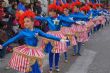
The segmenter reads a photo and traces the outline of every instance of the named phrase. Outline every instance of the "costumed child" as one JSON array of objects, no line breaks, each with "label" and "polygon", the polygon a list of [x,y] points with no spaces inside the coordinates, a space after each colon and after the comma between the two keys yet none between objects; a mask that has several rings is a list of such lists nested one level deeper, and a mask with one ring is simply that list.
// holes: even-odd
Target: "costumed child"
[{"label": "costumed child", "polygon": [[[92,15],[89,17],[87,17],[91,20],[87,20],[85,23],[88,33],[88,36],[92,35],[92,31],[94,27],[94,24],[92,20]],[[86,5],[83,6],[80,8],[80,11],[83,11],[85,14],[85,16],[90,9],[90,6]]]},{"label": "costumed child", "polygon": [[[61,30],[63,34],[68,38],[66,39],[70,39],[68,40],[71,42],[66,45],[71,46],[73,47],[77,45],[76,40],[73,33],[72,34],[71,26],[73,23],[62,21],[62,25]],[[63,17],[68,19],[73,20],[73,16],[72,18],[69,13],[70,13],[70,5],[66,3],[67,4],[62,5],[62,9],[63,13],[62,15]],[[67,62],[68,61],[67,56],[67,52],[64,53],[65,58],[65,62]],[[69,47],[68,46],[68,48],[69,48]]]},{"label": "costumed child", "polygon": [[[106,13],[104,13],[102,8],[103,6],[103,4],[98,4],[98,6],[97,10],[99,14],[100,18],[100,21],[101,27],[99,28],[103,28],[106,22]],[[109,16],[109,15],[108,14],[108,16]]]},{"label": "costumed child", "polygon": [[[58,7],[56,4],[50,4],[49,7],[49,14],[50,16],[45,18],[41,17],[38,17],[37,15],[36,19],[40,20],[44,20],[45,22],[45,19],[48,23],[49,31],[46,33],[48,33],[61,38],[65,38],[66,40],[66,38],[60,30],[62,25],[62,21],[69,22],[70,23],[74,23],[74,21],[67,18],[61,17],[63,16],[58,15],[58,11],[60,11],[59,5]],[[60,71],[59,67],[59,63],[60,53],[63,53],[67,51],[67,48],[66,43],[62,43],[54,41],[52,41],[50,45],[48,45],[50,49],[51,49],[49,53],[49,59],[50,73],[52,73],[53,68],[53,64],[54,58],[55,56],[55,67],[56,71],[60,72],[58,71]],[[51,45],[53,47],[50,48]]]},{"label": "costumed child", "polygon": [[44,57],[44,53],[41,51],[40,47],[37,47],[38,39],[37,37],[38,35],[46,38],[51,39],[58,41],[62,41],[63,40],[59,38],[45,33],[38,29],[35,29],[34,26],[34,22],[35,14],[31,11],[25,11],[20,17],[19,21],[20,25],[23,29],[14,37],[10,39],[6,42],[4,44],[0,45],[0,49],[1,49],[14,42],[20,39],[23,39],[25,44],[14,48],[13,51],[12,57],[11,58],[9,62],[9,67],[11,67],[13,69],[17,70],[21,72],[30,73],[41,73],[38,62],[38,60],[43,58]]},{"label": "costumed child", "polygon": [[[88,17],[81,12],[80,13],[79,9],[82,3],[78,1],[74,3],[73,2],[74,8],[73,9],[73,13],[70,15],[74,18],[72,19],[76,21],[76,22],[75,26],[74,23],[71,28],[72,28],[73,33],[75,33],[76,41],[77,39],[77,45],[75,49],[74,47],[74,54],[72,55],[77,56],[75,55],[81,56],[80,51],[82,44],[83,43],[87,41],[88,41],[88,37],[87,30],[85,26],[86,25],[82,25],[85,24],[81,21],[85,21],[88,20]],[[78,49],[77,50],[77,48],[78,48]]]},{"label": "costumed child", "polygon": [[98,17],[98,13],[96,9],[96,7],[97,9],[96,4],[88,3],[89,7],[90,5],[90,10],[88,11],[86,15],[89,17],[93,17],[91,19],[93,20],[94,24],[94,31],[93,29],[94,33],[98,30],[98,27],[100,23],[97,17]]}]

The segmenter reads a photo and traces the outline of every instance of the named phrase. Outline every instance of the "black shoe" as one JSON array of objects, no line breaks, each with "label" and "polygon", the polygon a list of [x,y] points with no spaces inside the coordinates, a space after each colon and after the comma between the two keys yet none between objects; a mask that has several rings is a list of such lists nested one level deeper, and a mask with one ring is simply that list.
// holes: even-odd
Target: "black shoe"
[{"label": "black shoe", "polygon": [[79,53],[77,53],[77,56],[81,56],[81,54]]}]

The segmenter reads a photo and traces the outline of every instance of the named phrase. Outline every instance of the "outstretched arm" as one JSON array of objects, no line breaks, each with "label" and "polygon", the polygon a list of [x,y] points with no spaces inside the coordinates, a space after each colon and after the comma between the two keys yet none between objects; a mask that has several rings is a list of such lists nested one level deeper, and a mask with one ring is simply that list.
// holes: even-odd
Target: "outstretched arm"
[{"label": "outstretched arm", "polygon": [[73,20],[68,19],[70,18],[66,18],[62,16],[59,16],[58,18],[63,21],[70,23],[75,23],[75,21]]},{"label": "outstretched arm", "polygon": [[21,38],[23,38],[23,33],[21,32],[14,37],[10,39],[6,42],[3,44],[2,43],[2,47],[5,47],[10,44],[20,39]]},{"label": "outstretched arm", "polygon": [[34,18],[37,20],[46,21],[46,18],[45,17],[37,16]]},{"label": "outstretched arm", "polygon": [[46,38],[54,40],[59,41],[62,39],[49,34],[47,34],[40,30],[37,30],[39,35]]}]

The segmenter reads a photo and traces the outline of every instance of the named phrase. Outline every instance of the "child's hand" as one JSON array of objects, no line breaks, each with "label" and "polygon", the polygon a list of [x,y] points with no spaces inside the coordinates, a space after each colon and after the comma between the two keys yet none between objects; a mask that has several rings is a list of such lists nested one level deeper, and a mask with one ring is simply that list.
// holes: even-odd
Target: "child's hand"
[{"label": "child's hand", "polygon": [[69,42],[69,40],[61,39],[60,42]]}]

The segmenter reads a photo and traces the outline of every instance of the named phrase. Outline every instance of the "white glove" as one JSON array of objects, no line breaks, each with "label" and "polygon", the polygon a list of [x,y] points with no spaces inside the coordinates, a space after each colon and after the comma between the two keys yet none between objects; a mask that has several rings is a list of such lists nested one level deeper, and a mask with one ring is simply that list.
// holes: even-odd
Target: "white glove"
[{"label": "white glove", "polygon": [[86,23],[83,21],[76,21],[76,24],[82,25]]},{"label": "white glove", "polygon": [[82,24],[86,24],[86,22],[85,21],[81,21]]},{"label": "white glove", "polygon": [[69,42],[69,40],[67,40],[61,39],[60,42]]},{"label": "white glove", "polygon": [[35,36],[38,36],[38,33],[35,33]]},{"label": "white glove", "polygon": [[81,21],[76,21],[76,24],[82,25]]},{"label": "white glove", "polygon": [[3,48],[1,44],[0,47],[1,50]]}]

